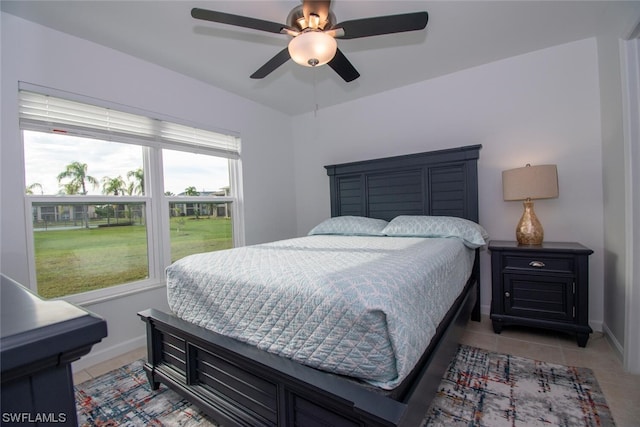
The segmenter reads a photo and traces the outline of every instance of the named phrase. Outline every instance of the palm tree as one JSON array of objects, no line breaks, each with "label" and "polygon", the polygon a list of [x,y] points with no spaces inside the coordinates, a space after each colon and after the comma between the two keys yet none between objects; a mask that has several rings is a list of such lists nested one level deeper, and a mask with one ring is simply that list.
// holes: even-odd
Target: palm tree
[{"label": "palm tree", "polygon": [[[184,194],[188,196],[199,196],[200,193],[198,192],[194,186],[190,186],[185,189]],[[198,204],[193,203],[193,210],[197,220],[198,218],[199,220],[199,204]]]},{"label": "palm tree", "polygon": [[[80,192],[80,188],[78,182],[69,182],[71,183],[64,184],[58,194],[61,195],[78,195]],[[73,219],[74,227],[76,224],[76,220],[75,209],[71,206],[71,212],[72,212],[71,216]],[[83,216],[80,221],[84,224],[85,222],[85,217],[88,216],[84,213],[86,208],[83,206]],[[88,218],[85,225],[88,227]]]},{"label": "palm tree", "polygon": [[[127,174],[128,181],[126,191],[128,195],[144,195],[144,172],[142,168],[137,169],[132,171],[128,171]],[[141,210],[138,206],[136,209],[135,215],[139,217],[142,221],[144,217]],[[133,221],[134,212],[132,210],[131,205],[128,205],[129,218]]]},{"label": "palm tree", "polygon": [[26,194],[33,195],[34,193],[34,189],[39,188],[41,195],[43,192],[43,188],[41,184],[39,183],[34,183],[27,186],[26,190]]},{"label": "palm tree", "polygon": [[59,184],[64,178],[69,178],[72,180],[68,184],[73,184],[77,188],[82,189],[81,195],[86,195],[87,193],[86,182],[92,184],[94,188],[98,187],[99,183],[97,179],[92,176],[88,175],[87,176],[88,164],[75,161],[66,166],[65,171],[61,172],[57,177]]},{"label": "palm tree", "polygon": [[[102,178],[103,185],[102,192],[106,195],[112,194],[116,196],[120,195],[124,195],[126,190],[126,184],[123,178],[119,176],[115,178],[111,178],[106,176]],[[118,217],[118,205],[114,205],[114,214],[117,223]],[[109,210],[107,210],[107,224],[110,224]]]},{"label": "palm tree", "polygon": [[62,190],[60,190],[59,194],[71,195],[75,195],[80,194],[80,188],[78,184],[73,182],[65,184],[64,183]]},{"label": "palm tree", "polygon": [[129,194],[131,195],[135,193],[139,195],[144,194],[144,172],[142,168],[138,168],[137,170],[127,172],[127,178],[133,178],[129,185]]},{"label": "palm tree", "polygon": [[190,186],[185,189],[184,194],[188,196],[198,196],[199,194],[199,193],[194,186]]},{"label": "palm tree", "polygon": [[[88,164],[75,161],[66,166],[66,169],[57,176],[57,179],[60,185],[61,181],[70,177],[70,181],[64,185],[65,191],[69,194],[77,194],[78,190],[83,190],[80,194],[85,195],[87,194],[86,182],[91,183],[95,189],[98,185],[98,180],[92,176],[87,174]],[[83,204],[83,219],[85,223],[85,227],[89,229],[88,219],[87,206]]]},{"label": "palm tree", "polygon": [[105,175],[102,180],[103,184],[103,188],[102,190],[103,194],[107,195],[112,194],[116,196],[120,195],[124,195],[126,191],[126,184],[124,180],[121,176],[115,178],[111,178]]}]

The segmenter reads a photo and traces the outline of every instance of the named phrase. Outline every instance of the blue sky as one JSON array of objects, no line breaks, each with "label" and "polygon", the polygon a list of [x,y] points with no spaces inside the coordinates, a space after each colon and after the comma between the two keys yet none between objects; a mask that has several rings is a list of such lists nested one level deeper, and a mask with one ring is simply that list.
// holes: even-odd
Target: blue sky
[{"label": "blue sky", "polygon": [[[43,194],[53,195],[58,193],[61,189],[56,177],[66,169],[66,165],[76,161],[88,164],[87,174],[97,179],[100,183],[98,188],[88,187],[88,193],[96,195],[102,194],[102,181],[104,177],[114,178],[120,176],[127,181],[127,172],[141,168],[143,164],[142,148],[134,145],[104,141],[80,137],[39,132],[24,131],[25,149],[25,182],[27,186],[38,182],[43,188]],[[191,185],[199,191],[213,191],[229,185],[227,160],[208,156],[176,151],[165,150],[163,154],[165,190],[178,195]],[[39,189],[35,189],[33,194],[39,194]]]}]

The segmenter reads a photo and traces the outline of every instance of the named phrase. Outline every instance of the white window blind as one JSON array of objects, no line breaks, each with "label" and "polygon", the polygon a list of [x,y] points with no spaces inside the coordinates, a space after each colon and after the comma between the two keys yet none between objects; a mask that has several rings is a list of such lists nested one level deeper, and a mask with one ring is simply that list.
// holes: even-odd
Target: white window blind
[{"label": "white window blind", "polygon": [[126,142],[132,139],[152,141],[161,145],[165,144],[175,147],[176,144],[189,147],[204,148],[224,157],[238,159],[240,150],[239,138],[232,136],[139,115],[28,91],[20,90],[19,110],[21,127],[36,130],[41,130],[74,134]]}]

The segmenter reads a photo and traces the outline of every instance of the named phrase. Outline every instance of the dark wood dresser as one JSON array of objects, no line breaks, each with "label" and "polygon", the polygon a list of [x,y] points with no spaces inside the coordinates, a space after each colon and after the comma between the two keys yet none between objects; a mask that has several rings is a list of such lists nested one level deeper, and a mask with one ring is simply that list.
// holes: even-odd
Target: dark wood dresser
[{"label": "dark wood dresser", "polygon": [[594,251],[578,243],[568,242],[545,242],[541,245],[533,246],[522,246],[514,241],[491,241],[488,248],[491,252],[492,290],[491,317],[494,331],[499,334],[506,325],[519,325],[542,328],[573,333],[577,336],[577,342],[580,347],[585,347],[592,330],[588,323],[588,298],[589,288],[588,257]]},{"label": "dark wood dresser", "polygon": [[64,301],[56,300],[46,302],[21,285],[1,274],[0,290],[1,308],[0,315],[1,425],[37,426],[50,425],[77,426],[77,419],[71,363],[89,352],[94,344],[100,342],[107,334],[106,322],[92,313]]}]

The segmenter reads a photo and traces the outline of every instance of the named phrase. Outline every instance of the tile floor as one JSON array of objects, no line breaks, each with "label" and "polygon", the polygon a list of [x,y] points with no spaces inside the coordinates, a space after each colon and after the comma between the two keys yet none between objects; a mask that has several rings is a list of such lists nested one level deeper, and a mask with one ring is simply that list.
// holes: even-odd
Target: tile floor
[{"label": "tile floor", "polygon": [[[484,315],[481,322],[469,322],[461,342],[465,344],[493,351],[515,355],[557,364],[587,367],[593,370],[606,398],[618,427],[640,427],[640,375],[631,375],[623,371],[621,363],[602,333],[593,333],[585,348],[578,347],[574,338],[570,335],[558,334],[548,331],[519,327],[506,327],[501,334],[494,334],[489,317]],[[74,373],[74,380],[76,384],[98,376],[138,359],[146,357],[146,349],[141,348],[84,370]]]}]

